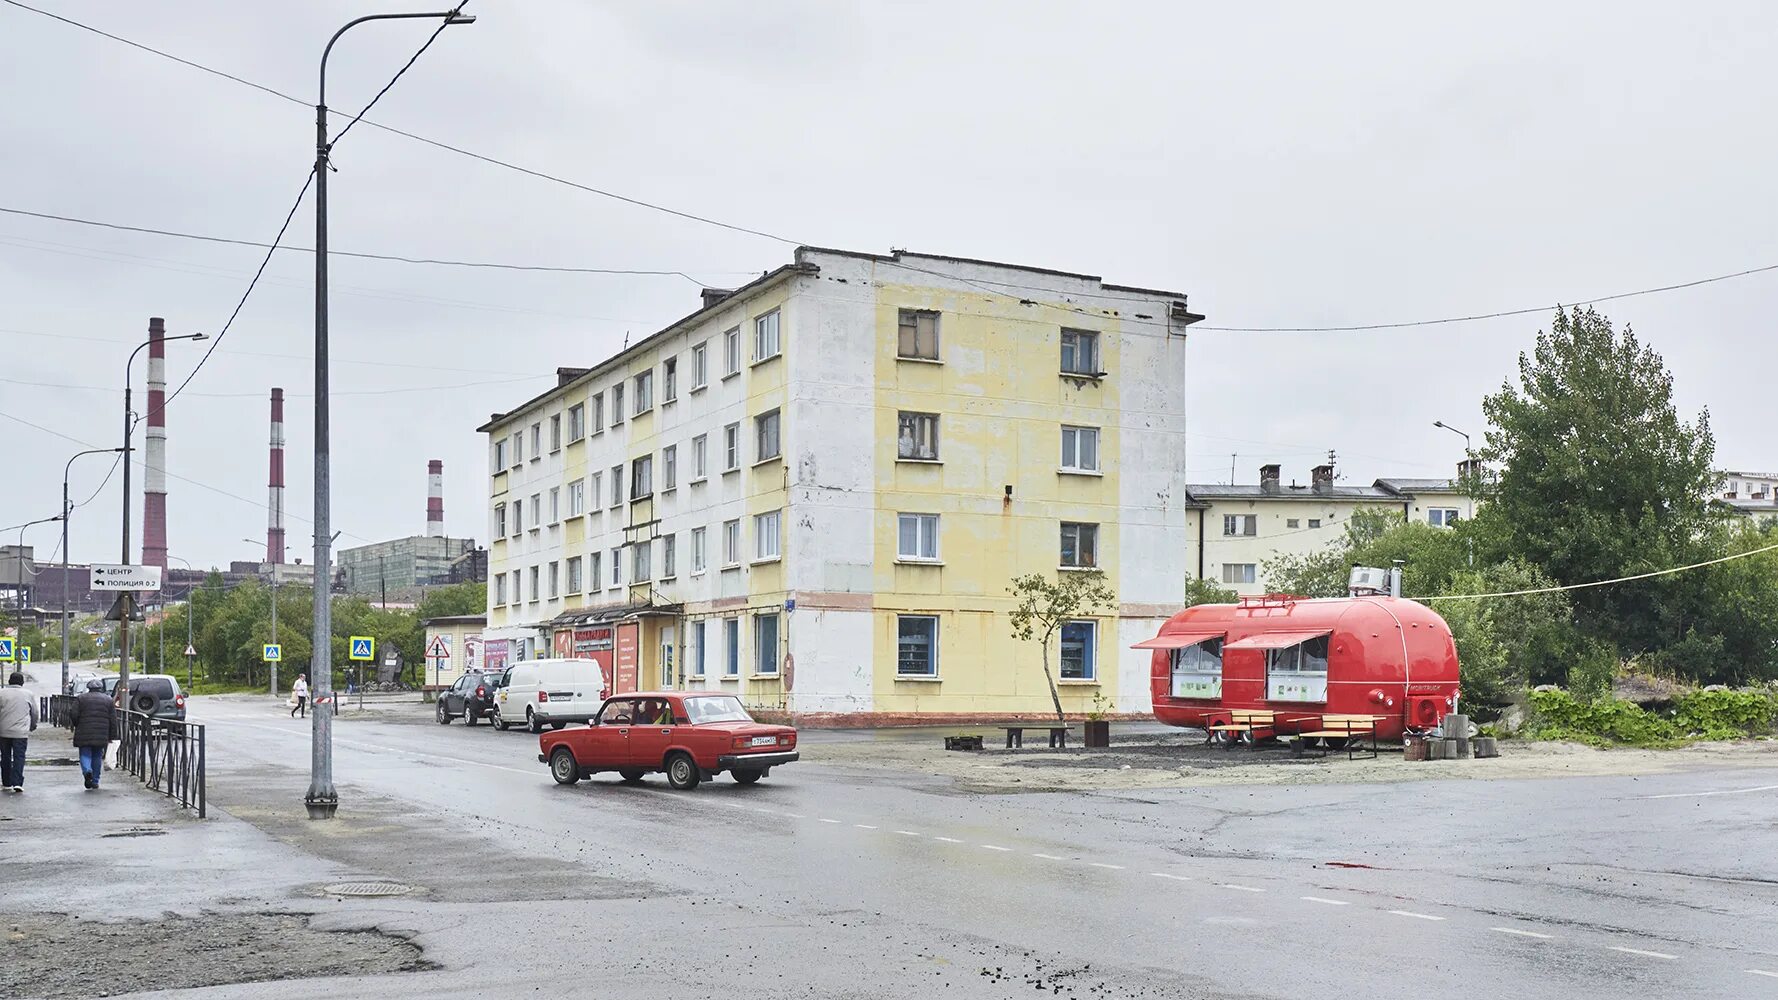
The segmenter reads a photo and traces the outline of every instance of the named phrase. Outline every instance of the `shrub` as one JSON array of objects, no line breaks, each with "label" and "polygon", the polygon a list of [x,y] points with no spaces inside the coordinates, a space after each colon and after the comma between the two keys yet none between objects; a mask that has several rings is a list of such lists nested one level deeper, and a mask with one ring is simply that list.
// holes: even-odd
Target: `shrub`
[{"label": "shrub", "polygon": [[1533,739],[1568,740],[1596,745],[1670,746],[1697,740],[1724,740],[1771,733],[1778,724],[1778,690],[1761,689],[1696,691],[1682,696],[1669,714],[1653,713],[1627,701],[1606,697],[1581,700],[1565,690],[1535,691],[1530,693],[1531,717],[1523,735]]},{"label": "shrub", "polygon": [[1701,690],[1684,695],[1676,703],[1674,712],[1677,725],[1683,730],[1707,740],[1736,739],[1744,736],[1770,733],[1778,723],[1778,691],[1770,688],[1757,688],[1738,690]]}]

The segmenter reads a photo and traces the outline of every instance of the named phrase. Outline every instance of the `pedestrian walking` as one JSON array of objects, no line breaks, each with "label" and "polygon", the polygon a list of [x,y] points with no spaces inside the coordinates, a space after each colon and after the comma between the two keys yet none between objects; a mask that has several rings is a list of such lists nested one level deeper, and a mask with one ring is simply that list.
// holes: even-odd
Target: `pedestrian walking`
[{"label": "pedestrian walking", "polygon": [[291,689],[292,707],[290,715],[294,718],[300,715],[306,718],[306,708],[309,692],[305,674],[299,674],[292,685]]},{"label": "pedestrian walking", "polygon": [[106,753],[111,742],[117,738],[117,718],[112,700],[105,693],[103,680],[95,678],[87,682],[87,690],[76,699],[72,717],[72,742],[79,752],[81,769],[86,789],[99,788]]},{"label": "pedestrian walking", "polygon": [[22,672],[15,671],[11,675],[5,688],[0,690],[0,783],[9,794],[23,792],[23,777],[26,751],[29,734],[37,728],[38,720],[36,699],[23,688],[24,678]]}]

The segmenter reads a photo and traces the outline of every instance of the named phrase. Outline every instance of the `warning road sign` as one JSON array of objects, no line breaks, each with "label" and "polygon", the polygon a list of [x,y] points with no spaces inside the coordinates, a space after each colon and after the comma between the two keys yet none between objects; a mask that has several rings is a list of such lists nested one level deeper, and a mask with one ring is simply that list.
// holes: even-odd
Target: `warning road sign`
[{"label": "warning road sign", "polygon": [[195,649],[192,645],[188,644],[184,651],[184,656],[189,657],[195,657],[196,653]]},{"label": "warning road sign", "polygon": [[375,641],[373,637],[363,636],[352,636],[349,638],[350,646],[349,659],[356,661],[369,661],[374,660],[374,653]]},{"label": "warning road sign", "polygon": [[262,660],[269,662],[281,661],[281,644],[264,644],[262,652]]},{"label": "warning road sign", "polygon": [[427,651],[427,657],[435,659],[449,659],[451,654],[448,640],[444,635],[435,636]]}]

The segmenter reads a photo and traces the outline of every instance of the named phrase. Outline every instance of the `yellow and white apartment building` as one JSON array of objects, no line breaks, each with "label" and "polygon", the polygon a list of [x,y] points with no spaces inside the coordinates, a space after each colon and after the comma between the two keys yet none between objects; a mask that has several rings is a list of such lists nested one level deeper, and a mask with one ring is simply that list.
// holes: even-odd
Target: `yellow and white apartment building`
[{"label": "yellow and white apartment building", "polygon": [[1185,458],[1186,329],[1195,321],[1183,294],[1106,284],[1094,276],[900,251],[887,256],[803,247],[790,263],[733,292],[706,291],[704,307],[590,369],[563,369],[556,387],[488,421],[491,547],[486,660],[585,654],[609,663],[616,690],[669,688],[734,692],[753,708],[786,712],[806,723],[867,724],[1039,714],[1051,710],[1038,647],[1010,637],[1011,578],[1099,568],[1117,594],[1117,606],[1067,626],[1057,645],[1067,710],[1149,711],[1148,654],[1130,649],[1179,608],[1188,566]]}]

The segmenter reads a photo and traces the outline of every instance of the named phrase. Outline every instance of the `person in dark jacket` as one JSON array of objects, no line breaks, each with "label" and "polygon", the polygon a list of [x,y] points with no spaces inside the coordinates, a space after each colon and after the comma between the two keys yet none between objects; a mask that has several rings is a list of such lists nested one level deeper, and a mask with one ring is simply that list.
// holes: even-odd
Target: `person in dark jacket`
[{"label": "person in dark jacket", "polygon": [[73,715],[73,743],[79,750],[81,767],[86,788],[95,790],[99,787],[106,750],[117,735],[113,701],[105,693],[103,680],[93,679],[88,682],[86,692],[77,697]]}]

